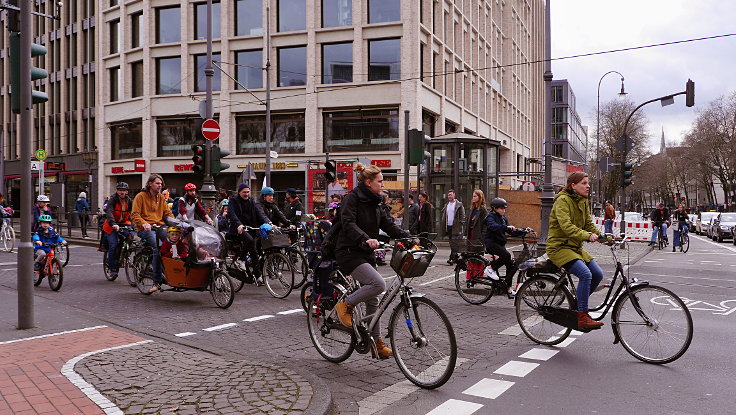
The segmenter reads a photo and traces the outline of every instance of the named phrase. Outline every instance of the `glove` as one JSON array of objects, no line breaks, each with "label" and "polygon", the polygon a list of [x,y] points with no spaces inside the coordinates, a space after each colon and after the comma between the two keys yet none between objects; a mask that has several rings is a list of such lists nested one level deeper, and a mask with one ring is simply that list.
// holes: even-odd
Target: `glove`
[{"label": "glove", "polygon": [[262,224],[259,229],[261,234],[264,238],[267,237],[269,232],[273,229],[272,225],[268,224]]}]

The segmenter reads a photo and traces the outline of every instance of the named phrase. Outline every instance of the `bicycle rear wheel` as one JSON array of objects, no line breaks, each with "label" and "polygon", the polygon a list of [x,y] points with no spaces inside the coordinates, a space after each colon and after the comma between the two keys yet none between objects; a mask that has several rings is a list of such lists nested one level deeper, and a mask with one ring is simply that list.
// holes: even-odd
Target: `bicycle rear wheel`
[{"label": "bicycle rear wheel", "polygon": [[454,370],[457,358],[457,348],[455,334],[449,320],[442,310],[432,301],[424,297],[411,298],[411,309],[407,309],[406,305],[402,302],[394,310],[390,319],[389,330],[392,348],[396,362],[403,374],[413,383],[421,388],[432,389],[439,387],[449,380]]},{"label": "bicycle rear wheel", "polygon": [[15,246],[15,232],[13,228],[9,225],[5,224],[2,231],[2,239],[3,249],[7,252],[12,252]]},{"label": "bicycle rear wheel", "polygon": [[117,278],[117,274],[113,274],[110,270],[108,264],[108,257],[107,252],[103,253],[103,271],[105,276],[108,281],[113,281]]},{"label": "bicycle rear wheel", "polygon": [[329,309],[324,309],[321,302],[317,305],[314,300],[310,298],[307,302],[307,325],[310,337],[314,346],[320,355],[327,360],[334,363],[338,363],[344,361],[349,358],[354,349],[355,341],[355,336],[352,329],[343,326],[339,321],[336,313],[332,307]]},{"label": "bicycle rear wheel", "polygon": [[308,302],[312,295],[313,289],[313,284],[310,280],[302,286],[300,294],[300,299],[302,307],[306,312],[308,309]]},{"label": "bicycle rear wheel", "polygon": [[687,233],[683,233],[680,238],[681,250],[683,253],[687,253],[689,249],[689,237]]},{"label": "bicycle rear wheel", "polygon": [[[631,296],[624,293],[620,296],[613,308],[612,321],[615,332],[622,345],[630,354],[638,359],[648,363],[662,364],[672,362],[684,354],[692,341],[693,331],[693,323],[690,313],[685,304],[680,298],[669,290],[662,287],[651,285],[634,287],[631,291]],[[637,311],[636,306],[641,310],[645,318],[641,317]]]},{"label": "bicycle rear wheel", "polygon": [[[565,310],[572,310],[575,302],[567,286],[561,285],[556,289],[554,288],[557,282],[556,278],[551,276],[538,275],[526,280],[516,294],[515,305],[517,320],[520,327],[527,337],[538,344],[551,345],[558,344],[567,338],[572,330],[544,318],[543,313],[551,307],[556,307]],[[561,335],[560,330],[565,328]]]},{"label": "bicycle rear wheel", "polygon": [[485,261],[481,258],[472,256],[465,259],[465,271],[456,266],[455,275],[455,283],[456,289],[462,299],[471,304],[478,305],[486,302],[493,296],[493,289],[492,280],[484,275],[484,271],[487,265]]},{"label": "bicycle rear wheel", "polygon": [[294,282],[294,268],[287,257],[283,253],[277,252],[270,252],[265,258],[263,266],[263,276],[267,289],[272,296],[276,298],[285,298],[289,295],[293,288]]},{"label": "bicycle rear wheel", "polygon": [[63,268],[61,263],[56,257],[51,261],[48,278],[49,287],[54,291],[58,291],[61,287],[63,282]]}]

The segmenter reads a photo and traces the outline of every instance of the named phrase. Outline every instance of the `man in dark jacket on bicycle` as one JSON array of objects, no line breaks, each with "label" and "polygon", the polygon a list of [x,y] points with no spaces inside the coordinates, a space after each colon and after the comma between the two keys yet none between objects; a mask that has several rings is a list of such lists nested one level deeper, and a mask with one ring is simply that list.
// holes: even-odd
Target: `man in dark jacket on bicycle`
[{"label": "man in dark jacket on bicycle", "polygon": [[670,215],[669,210],[660,202],[650,215],[650,219],[653,224],[653,230],[649,246],[653,245],[657,240],[657,235],[658,237],[660,227],[661,227],[663,238],[665,245],[667,244],[667,222],[669,221]]},{"label": "man in dark jacket on bicycle", "polygon": [[302,217],[304,210],[303,205],[301,201],[298,196],[296,188],[288,188],[286,194],[286,198],[287,202],[283,213],[290,222],[290,224],[297,226],[301,225]]},{"label": "man in dark jacket on bicycle", "polygon": [[123,230],[123,236],[127,237],[132,230],[131,223],[132,199],[128,196],[129,186],[126,182],[119,182],[116,187],[116,193],[111,196],[107,204],[106,215],[106,219],[103,225],[104,238],[106,239],[108,252],[107,251],[108,266],[112,280],[116,278],[118,274],[118,257],[117,248],[121,227],[129,227],[128,231]]},{"label": "man in dark jacket on bicycle", "polygon": [[[241,241],[243,250],[239,255],[240,259],[244,259],[246,250],[254,261],[258,258],[254,239],[251,233],[246,230],[246,226],[256,228],[269,222],[268,218],[264,217],[262,213],[257,209],[255,201],[250,196],[250,186],[246,183],[242,183],[238,185],[237,192],[228,200],[228,216],[230,220],[230,226],[228,232],[228,236],[232,239],[236,239]],[[255,267],[254,271],[256,278],[260,278],[260,271],[259,267]]]}]

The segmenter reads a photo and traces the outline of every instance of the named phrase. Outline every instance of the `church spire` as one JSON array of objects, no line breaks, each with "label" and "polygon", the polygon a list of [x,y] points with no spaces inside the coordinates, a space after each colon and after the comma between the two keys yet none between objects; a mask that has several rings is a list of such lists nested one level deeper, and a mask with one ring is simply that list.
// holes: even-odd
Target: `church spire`
[{"label": "church spire", "polygon": [[664,154],[666,153],[666,149],[665,138],[663,127],[662,128],[661,142],[660,149],[660,154]]}]

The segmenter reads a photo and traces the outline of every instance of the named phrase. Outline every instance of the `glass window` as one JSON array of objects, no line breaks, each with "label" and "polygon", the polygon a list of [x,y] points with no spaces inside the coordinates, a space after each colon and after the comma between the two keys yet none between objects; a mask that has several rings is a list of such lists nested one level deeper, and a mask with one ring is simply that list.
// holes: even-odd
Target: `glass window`
[{"label": "glass window", "polygon": [[262,0],[237,0],[236,4],[235,23],[237,36],[246,36],[261,35],[263,30],[262,25]]},{"label": "glass window", "polygon": [[[304,153],[305,135],[305,129],[304,112],[289,114],[272,114],[271,143],[271,149],[281,154],[298,153]],[[236,116],[237,154],[265,154],[265,114]]]},{"label": "glass window", "polygon": [[119,53],[119,26],[120,20],[116,19],[109,23],[110,37],[109,42],[110,40],[110,54],[114,54]]},{"label": "glass window", "polygon": [[127,122],[123,124],[115,125],[110,125],[111,134],[112,152],[111,157],[113,160],[134,158],[142,156],[142,121],[135,121],[133,122]]},{"label": "glass window", "polygon": [[[263,63],[262,50],[251,50],[249,51],[240,51],[235,53],[236,62],[237,66],[236,79],[248,89],[254,89],[263,88]],[[236,89],[242,89],[241,85],[236,85]]]},{"label": "glass window", "polygon": [[131,75],[132,86],[132,97],[138,97],[143,96],[143,81],[144,83],[143,61],[131,62],[131,70],[132,76]]},{"label": "glass window", "polygon": [[144,32],[143,15],[142,11],[131,15],[131,48],[137,48],[141,46]]},{"label": "glass window", "polygon": [[352,25],[352,0],[322,0],[322,27],[333,27],[348,26]]},{"label": "glass window", "polygon": [[159,94],[175,94],[181,92],[181,57],[172,57],[170,58],[160,58],[156,59],[157,80],[156,93]]},{"label": "glass window", "polygon": [[483,157],[483,151],[485,147],[484,145],[464,143],[460,145],[459,163],[458,168],[460,171],[475,172],[484,172]]},{"label": "glass window", "polygon": [[398,21],[400,20],[400,8],[401,2],[396,0],[369,0],[369,23],[374,23]]},{"label": "glass window", "polygon": [[[206,81],[205,70],[207,62],[207,54],[195,55],[195,71],[196,75],[195,82],[195,92],[204,92],[206,89]],[[221,90],[221,72],[213,65],[214,72],[212,80],[212,86],[213,90]],[[212,53],[212,59],[216,61],[220,61],[220,53]]]},{"label": "glass window", "polygon": [[120,81],[119,77],[120,69],[119,67],[109,68],[110,79],[109,92],[110,102],[119,101],[119,89]]},{"label": "glass window", "polygon": [[369,81],[380,80],[388,80],[399,79],[401,74],[400,71],[400,44],[401,38],[391,39],[375,40],[369,41],[369,68],[368,73],[369,77]]},{"label": "glass window", "polygon": [[191,155],[191,145],[204,142],[205,138],[201,135],[201,125],[203,120],[196,118],[191,118],[187,119],[176,119],[156,120],[157,134],[157,157],[178,156],[186,156]]},{"label": "glass window", "polygon": [[332,112],[323,112],[324,128],[324,152],[375,151],[399,151],[399,126],[398,109],[374,109],[372,110],[363,110]]},{"label": "glass window", "polygon": [[323,63],[322,80],[323,84],[353,82],[353,76],[352,41],[347,43],[327,44],[322,44],[322,59]]},{"label": "glass window", "polygon": [[278,86],[291,86],[306,85],[306,46],[301,46],[297,47],[278,48]]},{"label": "glass window", "polygon": [[552,137],[553,139],[562,140],[566,140],[567,138],[567,126],[563,124],[564,125],[553,125],[552,128]]},{"label": "glass window", "polygon": [[432,171],[437,172],[451,172],[452,150],[452,145],[443,144],[436,146],[432,146],[430,151],[432,156],[431,155],[432,165]]},{"label": "glass window", "polygon": [[435,126],[437,119],[435,115],[430,113],[426,111],[422,111],[422,130],[424,134],[430,137],[435,137]]},{"label": "glass window", "polygon": [[[194,40],[205,40],[207,37],[207,3],[200,3],[195,5],[195,18],[194,20],[195,26]],[[220,2],[213,2],[212,7],[212,35],[213,39],[220,37]]]},{"label": "glass window", "polygon": [[180,42],[180,7],[174,7],[160,8],[156,9],[156,43],[163,43]]},{"label": "glass window", "polygon": [[300,30],[304,30],[306,27],[306,0],[278,0],[278,13],[277,17],[278,21],[278,31],[280,32]]},{"label": "glass window", "polygon": [[561,86],[552,86],[551,88],[552,102],[563,102],[563,87]]},{"label": "glass window", "polygon": [[567,122],[567,108],[563,107],[559,107],[557,108],[553,108],[552,111],[552,122],[555,123],[563,123]]}]

